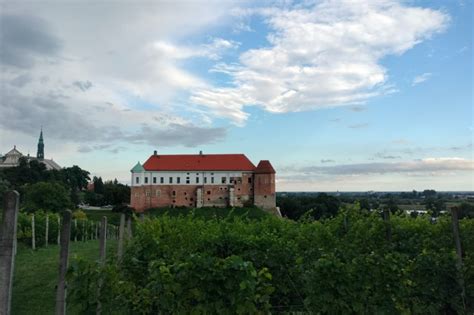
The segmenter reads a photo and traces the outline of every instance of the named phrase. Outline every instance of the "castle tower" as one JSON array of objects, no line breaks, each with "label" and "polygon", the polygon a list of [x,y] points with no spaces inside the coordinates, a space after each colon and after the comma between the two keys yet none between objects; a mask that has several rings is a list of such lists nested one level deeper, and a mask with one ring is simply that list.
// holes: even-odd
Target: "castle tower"
[{"label": "castle tower", "polygon": [[42,127],[41,130],[40,135],[37,147],[37,158],[40,159],[44,159],[44,147],[43,136]]},{"label": "castle tower", "polygon": [[275,171],[271,164],[268,160],[261,160],[255,170],[254,181],[254,203],[255,205],[264,209],[274,209],[276,206],[275,179]]}]

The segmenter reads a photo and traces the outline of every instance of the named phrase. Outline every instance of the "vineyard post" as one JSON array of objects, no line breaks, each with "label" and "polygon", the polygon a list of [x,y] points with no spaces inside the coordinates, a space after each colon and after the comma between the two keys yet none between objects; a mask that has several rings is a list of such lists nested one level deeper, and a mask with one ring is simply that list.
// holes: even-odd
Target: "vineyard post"
[{"label": "vineyard post", "polygon": [[14,266],[16,246],[17,219],[19,210],[19,193],[15,191],[9,191],[4,194],[2,224],[0,227],[0,314],[10,315],[11,302]]},{"label": "vineyard post", "polygon": [[58,214],[57,221],[57,244],[60,245],[60,234],[61,226],[60,221],[60,217]]},{"label": "vineyard post", "polygon": [[59,263],[59,275],[56,296],[56,314],[59,315],[65,314],[66,310],[66,289],[67,287],[65,279],[68,267],[68,260],[70,239],[71,227],[71,220],[72,214],[70,210],[66,210],[63,215],[63,224],[61,228],[60,246]]},{"label": "vineyard post", "polygon": [[386,227],[386,237],[387,241],[391,241],[392,235],[390,220],[390,212],[388,209],[384,209],[383,212],[383,219],[385,223]]},{"label": "vineyard post", "polygon": [[49,218],[48,214],[46,214],[45,223],[45,247],[49,246],[48,245],[49,229]]},{"label": "vineyard post", "polygon": [[132,235],[132,229],[131,220],[131,216],[129,216],[127,222],[127,240],[131,239]]},{"label": "vineyard post", "polygon": [[32,249],[34,250],[36,249],[35,236],[35,217],[33,213],[31,219],[32,236]]},{"label": "vineyard post", "polygon": [[117,254],[118,260],[120,260],[122,256],[123,248],[124,228],[125,226],[125,214],[123,213],[121,213],[120,220],[119,232],[118,243],[118,250]]},{"label": "vineyard post", "polygon": [[74,219],[74,241],[77,242],[77,219]]},{"label": "vineyard post", "polygon": [[100,240],[100,262],[101,264],[105,264],[106,254],[106,247],[107,227],[107,217],[105,216],[103,216],[101,221]]},{"label": "vineyard post", "polygon": [[452,219],[453,235],[455,243],[456,248],[457,260],[456,266],[458,271],[458,281],[462,291],[461,294],[464,310],[466,310],[465,297],[465,291],[464,278],[462,272],[463,259],[462,254],[461,238],[460,237],[459,227],[458,208],[456,207],[452,207],[451,210]]},{"label": "vineyard post", "polygon": [[85,220],[82,220],[82,241],[84,242],[86,241],[85,236]]},{"label": "vineyard post", "polygon": [[[106,251],[107,227],[107,217],[103,216],[101,221],[100,240],[99,248],[100,250],[99,257],[99,261],[101,265],[101,266],[105,265],[106,257]],[[97,296],[98,296],[100,300],[100,294],[101,288],[103,284],[103,279],[101,278],[99,279],[98,288],[98,292]],[[96,314],[101,314],[101,303],[99,299],[97,302]]]}]

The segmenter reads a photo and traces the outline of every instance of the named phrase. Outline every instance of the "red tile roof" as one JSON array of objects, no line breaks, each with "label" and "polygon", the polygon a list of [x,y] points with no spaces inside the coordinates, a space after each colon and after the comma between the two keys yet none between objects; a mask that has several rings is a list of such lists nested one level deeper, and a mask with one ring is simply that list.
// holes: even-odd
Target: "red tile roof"
[{"label": "red tile roof", "polygon": [[146,171],[254,171],[256,166],[243,154],[198,154],[196,155],[152,155],[143,165]]},{"label": "red tile roof", "polygon": [[269,161],[267,160],[261,160],[258,165],[255,171],[255,173],[263,173],[268,174],[268,173],[272,174],[276,173],[273,167]]}]

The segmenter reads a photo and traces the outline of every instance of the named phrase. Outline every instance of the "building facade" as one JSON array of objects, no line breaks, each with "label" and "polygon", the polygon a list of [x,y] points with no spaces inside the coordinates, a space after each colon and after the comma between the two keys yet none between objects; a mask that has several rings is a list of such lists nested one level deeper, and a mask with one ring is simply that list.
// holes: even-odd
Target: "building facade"
[{"label": "building facade", "polygon": [[264,209],[272,209],[276,207],[275,183],[275,171],[270,162],[266,160],[260,161],[257,167],[243,154],[210,154],[184,155],[158,155],[156,151],[143,165],[138,162],[131,171],[131,206],[138,212],[142,212],[146,209],[157,207],[238,207],[254,205]]},{"label": "building facade", "polygon": [[0,156],[0,168],[4,168],[15,167],[20,165],[20,159],[23,158],[28,162],[33,160],[37,160],[40,164],[41,163],[45,166],[47,170],[60,170],[61,166],[57,164],[54,160],[50,159],[44,159],[44,150],[43,131],[41,130],[38,142],[37,149],[37,153],[36,157],[28,155],[23,155],[15,146],[8,152],[4,156]]}]

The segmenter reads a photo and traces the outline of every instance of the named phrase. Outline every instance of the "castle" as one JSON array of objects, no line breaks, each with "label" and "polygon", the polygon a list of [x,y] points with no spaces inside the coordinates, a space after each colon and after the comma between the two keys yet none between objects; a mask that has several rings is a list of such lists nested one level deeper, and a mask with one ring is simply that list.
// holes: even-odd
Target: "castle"
[{"label": "castle", "polygon": [[260,161],[257,167],[243,154],[205,154],[201,153],[193,155],[158,155],[156,150],[142,166],[139,162],[131,169],[131,206],[138,212],[142,212],[146,209],[156,207],[177,207],[181,206],[188,207],[238,207],[254,205],[264,209],[276,209],[275,182],[275,171],[268,159]]},{"label": "castle", "polygon": [[25,156],[14,146],[10,151],[3,156],[0,156],[0,168],[16,167],[20,165],[20,159],[25,158],[27,162],[34,160],[36,160],[41,163],[45,166],[47,170],[59,170],[62,168],[56,162],[51,159],[44,159],[44,146],[43,133],[42,129],[41,129],[37,147],[37,153],[36,157],[30,156],[29,154]]}]

